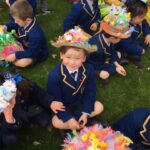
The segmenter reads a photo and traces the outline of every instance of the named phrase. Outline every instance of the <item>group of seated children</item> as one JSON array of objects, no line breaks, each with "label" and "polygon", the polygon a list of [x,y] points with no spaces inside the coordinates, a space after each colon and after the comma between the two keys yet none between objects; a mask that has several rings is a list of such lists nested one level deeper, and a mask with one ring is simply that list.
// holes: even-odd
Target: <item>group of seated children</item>
[{"label": "group of seated children", "polygon": [[[125,8],[124,8],[113,5],[110,10],[109,14],[100,21],[100,16],[97,0],[82,0],[73,4],[72,10],[66,18],[64,22],[64,35],[59,36],[57,40],[52,42],[52,45],[60,49],[60,55],[61,63],[56,65],[53,70],[49,73],[47,88],[46,92],[36,84],[17,74],[14,75],[6,72],[0,74],[0,92],[4,101],[9,102],[9,105],[4,109],[0,127],[0,144],[2,145],[16,142],[18,130],[21,126],[21,122],[26,123],[33,123],[43,128],[47,128],[51,121],[51,109],[52,111],[52,125],[56,128],[65,130],[72,129],[80,129],[86,126],[90,125],[90,119],[102,113],[103,109],[103,105],[100,101],[96,99],[96,92],[95,73],[101,80],[107,80],[111,74],[118,73],[124,76],[127,74],[125,68],[120,64],[122,57],[132,60],[140,67],[139,62],[141,59],[141,55],[144,54],[150,42],[150,27],[146,20],[144,20],[147,12],[147,5],[143,2],[139,1],[135,1],[128,6],[127,13]],[[5,57],[5,61],[11,62],[18,67],[27,67],[37,62],[45,60],[48,56],[48,49],[45,37],[35,18],[33,9],[29,3],[25,0],[21,0],[13,3],[10,7],[10,13],[14,20],[15,21],[3,26],[4,31],[10,31],[15,28],[17,34],[15,35],[18,41],[22,43],[24,51],[18,51]],[[150,109],[142,108],[132,112],[113,125],[113,128],[120,131],[133,140],[134,144],[131,145],[132,149],[137,149],[136,146],[140,147],[149,146],[150,144]],[[3,90],[4,88],[7,93],[8,97],[4,99]],[[144,37],[140,38],[143,31]]]}]

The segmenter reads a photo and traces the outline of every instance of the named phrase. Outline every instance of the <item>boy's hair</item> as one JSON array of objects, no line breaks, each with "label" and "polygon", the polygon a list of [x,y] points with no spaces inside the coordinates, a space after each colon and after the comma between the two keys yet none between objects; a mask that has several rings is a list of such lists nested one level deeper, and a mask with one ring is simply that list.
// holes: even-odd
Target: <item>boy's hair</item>
[{"label": "boy's hair", "polygon": [[127,4],[128,12],[132,13],[131,14],[131,18],[138,17],[136,16],[141,16],[145,14],[145,16],[148,10],[146,3],[143,2],[139,0],[134,0],[136,1]]},{"label": "boy's hair", "polygon": [[31,18],[31,20],[34,16],[33,10],[31,5],[25,0],[18,0],[20,1],[16,1],[13,3],[14,4],[10,6],[10,14],[15,17],[17,17],[22,20],[24,21],[28,18]]},{"label": "boy's hair", "polygon": [[[105,31],[102,30],[101,33],[107,38],[110,38],[111,37],[117,38],[117,37],[114,36],[107,33]],[[119,38],[119,37],[118,38]]]},{"label": "boy's hair", "polygon": [[[62,47],[60,52],[63,54],[65,54],[71,47],[64,46],[65,47]],[[71,48],[73,48],[78,51],[79,50],[83,50],[83,51],[86,57],[88,55],[87,51],[86,51],[83,49],[73,47]]]},{"label": "boy's hair", "polygon": [[113,36],[107,33],[103,30],[100,32],[107,38],[109,38]]}]

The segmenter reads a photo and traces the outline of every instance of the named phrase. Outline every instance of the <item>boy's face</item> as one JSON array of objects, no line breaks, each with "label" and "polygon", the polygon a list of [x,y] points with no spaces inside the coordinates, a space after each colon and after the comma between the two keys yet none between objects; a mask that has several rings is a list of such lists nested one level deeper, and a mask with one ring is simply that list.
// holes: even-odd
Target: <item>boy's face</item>
[{"label": "boy's face", "polygon": [[119,42],[120,42],[121,39],[117,37],[112,36],[109,38],[109,42],[113,44],[115,44]]},{"label": "boy's face", "polygon": [[82,63],[85,62],[86,57],[84,51],[81,49],[76,50],[78,49],[76,48],[71,48],[67,50],[66,53],[62,54],[64,53],[60,53],[60,57],[62,60],[62,62],[66,67],[69,71],[73,71],[81,67]]},{"label": "boy's face", "polygon": [[140,25],[144,19],[146,14],[144,14],[140,16],[137,16],[131,19],[131,20],[133,24],[137,24]]},{"label": "boy's face", "polygon": [[27,21],[24,21],[17,17],[13,17],[15,21],[15,23],[19,25],[20,27],[24,27],[27,23]]}]

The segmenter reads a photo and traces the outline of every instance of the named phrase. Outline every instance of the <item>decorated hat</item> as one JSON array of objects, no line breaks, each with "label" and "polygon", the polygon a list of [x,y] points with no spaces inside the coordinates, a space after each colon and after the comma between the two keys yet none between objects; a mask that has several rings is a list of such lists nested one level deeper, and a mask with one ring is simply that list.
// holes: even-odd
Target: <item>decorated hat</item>
[{"label": "decorated hat", "polygon": [[118,131],[115,131],[110,128],[111,127],[103,128],[101,124],[96,124],[94,125],[89,127],[85,127],[79,132],[73,131],[73,136],[71,136],[68,132],[67,137],[64,141],[63,148],[63,150],[130,150],[130,148],[128,146],[133,143],[128,137],[126,137]]},{"label": "decorated hat", "polygon": [[13,80],[5,80],[5,81],[0,87],[0,113],[3,112],[4,109],[9,105],[9,101],[13,98],[14,98],[16,94],[16,89],[17,91],[16,86],[15,80],[11,79]]},{"label": "decorated hat", "polygon": [[110,8],[109,14],[106,16],[104,18],[101,23],[101,29],[105,31],[107,33],[113,36],[120,38],[128,38],[130,36],[134,29],[132,26],[131,28],[129,24],[130,20],[130,13],[127,13],[126,8],[123,8],[119,6],[112,5]]},{"label": "decorated hat", "polygon": [[64,34],[63,36],[59,36],[57,40],[55,41],[57,42],[51,41],[51,44],[55,47],[59,48],[67,46],[72,47],[83,49],[89,53],[97,51],[97,49],[96,45],[91,45],[88,43],[89,37],[90,39],[90,35],[89,35],[82,30],[82,29],[78,27],[74,27],[76,28],[72,29],[65,33]]}]

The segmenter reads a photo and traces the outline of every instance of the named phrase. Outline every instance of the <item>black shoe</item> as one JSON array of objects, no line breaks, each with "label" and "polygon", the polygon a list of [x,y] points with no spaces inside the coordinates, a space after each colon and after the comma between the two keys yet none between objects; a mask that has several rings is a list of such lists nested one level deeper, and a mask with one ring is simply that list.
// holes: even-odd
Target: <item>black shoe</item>
[{"label": "black shoe", "polygon": [[129,61],[125,58],[121,58],[120,63],[120,65],[128,65]]},{"label": "black shoe", "polygon": [[139,61],[133,61],[133,64],[137,67],[135,68],[142,69],[144,68],[144,65]]}]

